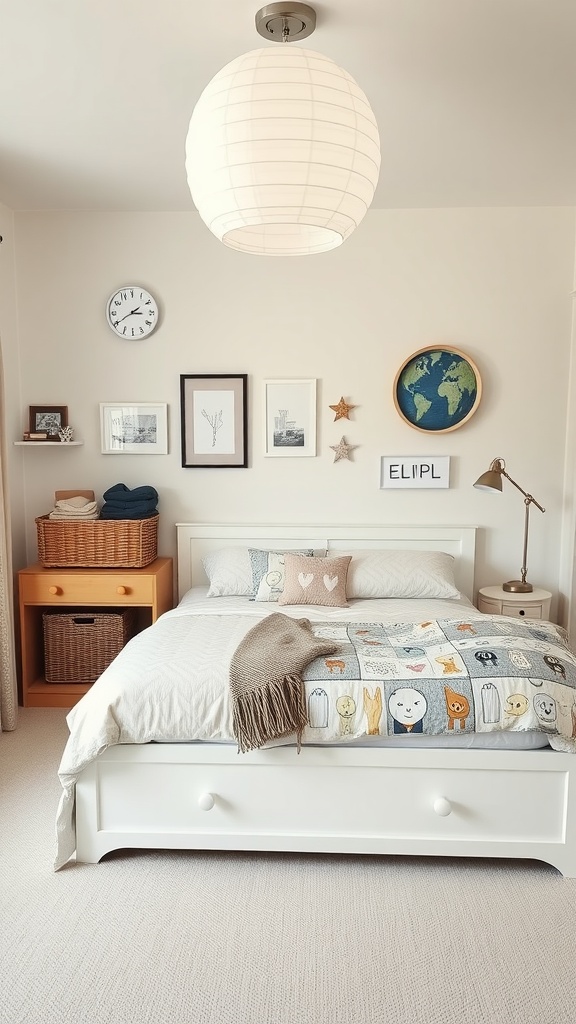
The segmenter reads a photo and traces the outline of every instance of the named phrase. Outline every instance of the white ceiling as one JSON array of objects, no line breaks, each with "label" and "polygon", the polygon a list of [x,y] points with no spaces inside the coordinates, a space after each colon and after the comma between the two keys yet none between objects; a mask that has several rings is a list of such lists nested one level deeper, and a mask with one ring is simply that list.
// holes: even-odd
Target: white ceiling
[{"label": "white ceiling", "polygon": [[[326,54],[351,73],[368,96],[380,127],[382,168],[374,205],[382,208],[508,205],[576,205],[576,0],[331,0],[314,4],[317,14],[317,31],[300,44]],[[205,85],[224,64],[242,53],[266,44],[255,31],[254,16],[263,2],[239,0],[0,0],[0,201],[17,210],[168,211],[193,209],[184,170],[184,143],[192,108]]]}]

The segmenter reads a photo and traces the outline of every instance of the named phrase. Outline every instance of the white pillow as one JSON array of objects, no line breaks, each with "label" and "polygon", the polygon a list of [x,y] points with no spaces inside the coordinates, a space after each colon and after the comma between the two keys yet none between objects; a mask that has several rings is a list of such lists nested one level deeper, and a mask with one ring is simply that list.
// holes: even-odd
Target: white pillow
[{"label": "white pillow", "polygon": [[455,584],[453,555],[443,552],[431,551],[382,549],[378,550],[359,550],[347,552],[353,556],[348,571],[346,588],[348,598],[421,598],[441,599],[462,597]]},{"label": "white pillow", "polygon": [[237,547],[220,548],[209,553],[201,560],[210,583],[207,597],[230,596],[251,596],[253,589],[251,563],[247,547]]},{"label": "white pillow", "polygon": [[[254,577],[251,553],[258,554],[258,549],[251,549],[247,547],[238,546],[220,548],[209,553],[201,560],[209,582],[207,597],[232,596],[246,596],[254,598],[258,591],[261,577]],[[267,564],[266,556],[273,553],[265,550],[259,552],[262,557],[262,577],[267,570],[263,567]],[[277,596],[256,597],[256,600],[277,600]],[[275,551],[275,555],[283,555],[283,551]],[[309,554],[314,554],[310,548]]]}]

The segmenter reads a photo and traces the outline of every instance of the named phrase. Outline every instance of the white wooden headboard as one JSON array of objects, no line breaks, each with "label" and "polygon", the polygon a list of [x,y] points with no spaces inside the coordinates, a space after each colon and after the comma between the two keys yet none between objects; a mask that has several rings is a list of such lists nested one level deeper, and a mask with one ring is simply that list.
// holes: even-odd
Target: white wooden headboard
[{"label": "white wooden headboard", "polygon": [[204,585],[208,582],[202,565],[203,555],[217,548],[236,546],[286,549],[308,547],[330,553],[342,550],[387,548],[391,549],[438,550],[452,554],[455,559],[455,575],[458,589],[472,601],[474,593],[474,567],[476,536],[476,526],[400,526],[290,525],[199,523],[177,523],[177,553],[178,599],[193,585]]}]

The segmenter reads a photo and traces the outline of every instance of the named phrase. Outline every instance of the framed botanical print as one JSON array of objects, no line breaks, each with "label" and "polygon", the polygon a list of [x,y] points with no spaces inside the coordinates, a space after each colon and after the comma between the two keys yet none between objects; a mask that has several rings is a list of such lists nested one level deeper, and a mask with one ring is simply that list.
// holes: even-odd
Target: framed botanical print
[{"label": "framed botanical print", "polygon": [[181,374],[180,379],[182,464],[183,468],[246,468],[248,464],[247,441],[247,374],[213,375]]}]

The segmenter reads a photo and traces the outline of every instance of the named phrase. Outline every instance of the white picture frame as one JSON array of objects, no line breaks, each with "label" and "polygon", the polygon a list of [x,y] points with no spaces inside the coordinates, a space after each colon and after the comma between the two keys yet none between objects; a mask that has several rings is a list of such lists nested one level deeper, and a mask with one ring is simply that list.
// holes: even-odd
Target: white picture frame
[{"label": "white picture frame", "polygon": [[268,379],[264,381],[264,423],[265,457],[307,457],[316,456],[316,378],[311,379]]},{"label": "white picture frame", "polygon": [[167,404],[163,403],[126,402],[110,402],[100,403],[101,448],[103,454],[168,454]]}]

